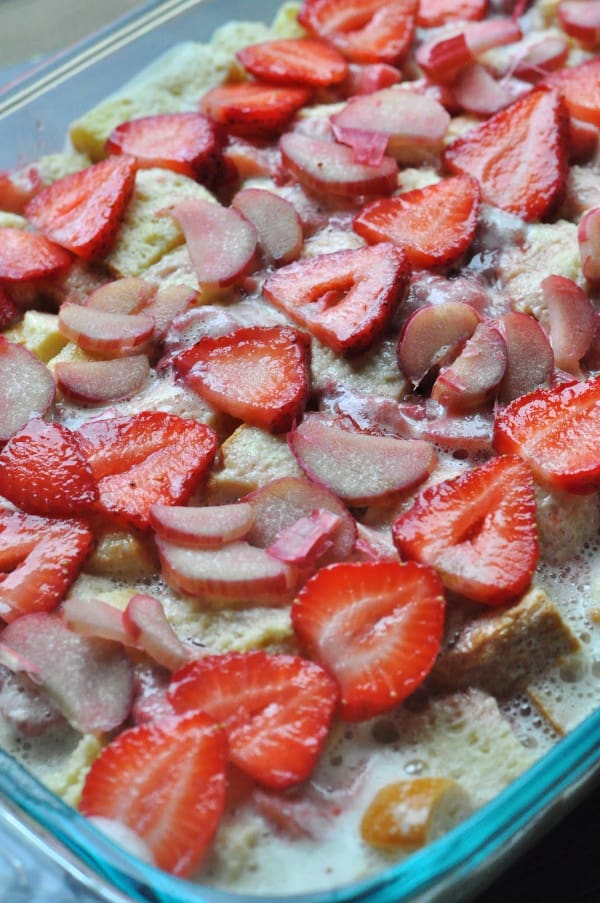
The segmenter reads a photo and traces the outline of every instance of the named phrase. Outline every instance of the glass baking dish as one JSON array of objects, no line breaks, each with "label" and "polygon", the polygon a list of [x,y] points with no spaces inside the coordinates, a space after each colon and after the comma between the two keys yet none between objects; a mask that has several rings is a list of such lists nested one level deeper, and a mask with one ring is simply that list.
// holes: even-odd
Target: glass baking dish
[{"label": "glass baking dish", "polygon": [[[367,880],[331,891],[293,897],[306,903],[345,903],[358,900],[370,903],[405,903],[409,901],[457,901],[471,899],[565,815],[600,778],[600,710],[566,737],[498,797],[449,834],[397,866]],[[231,19],[268,21],[280,4],[275,0],[154,0],[36,67],[16,81],[0,89],[0,168],[21,164],[63,147],[69,122],[101,100],[172,45],[184,40],[206,40],[217,26]],[[9,756],[0,751],[0,823],[27,848],[35,849],[72,876],[77,885],[105,900],[137,900],[170,903],[230,903],[261,898],[216,892],[167,875],[127,854],[41,785]],[[274,903],[291,897],[268,897]]]}]

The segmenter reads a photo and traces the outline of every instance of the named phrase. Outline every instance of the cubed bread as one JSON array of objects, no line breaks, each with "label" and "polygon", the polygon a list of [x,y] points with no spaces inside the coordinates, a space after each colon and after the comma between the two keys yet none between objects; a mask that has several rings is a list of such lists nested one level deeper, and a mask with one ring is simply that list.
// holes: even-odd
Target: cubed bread
[{"label": "cubed bread", "polygon": [[435,687],[447,690],[465,689],[470,686],[478,687],[500,697],[506,696],[531,679],[531,674],[552,666],[562,657],[576,650],[579,644],[558,610],[543,589],[533,588],[524,595],[518,603],[498,610],[493,610],[467,622],[457,634],[453,633],[448,637],[430,678]]}]

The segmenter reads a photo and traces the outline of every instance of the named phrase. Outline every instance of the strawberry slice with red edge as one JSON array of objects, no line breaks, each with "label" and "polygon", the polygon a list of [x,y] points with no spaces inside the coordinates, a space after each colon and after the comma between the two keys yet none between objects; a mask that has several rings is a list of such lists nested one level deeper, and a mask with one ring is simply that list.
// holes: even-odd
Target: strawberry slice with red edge
[{"label": "strawberry slice with red edge", "polygon": [[91,467],[94,478],[98,481],[99,498],[96,509],[142,529],[150,527],[150,509],[153,504],[184,504],[204,476],[214,460],[217,444],[216,435],[211,428],[192,419],[185,419],[173,414],[149,411],[134,415],[86,422],[80,428],[79,432],[83,442],[82,447]]},{"label": "strawberry slice with red edge", "polygon": [[575,66],[562,69],[547,76],[544,80],[543,84],[558,91],[562,96],[571,116],[576,119],[584,121],[600,127],[600,59],[596,58]]},{"label": "strawberry slice with red edge", "polygon": [[491,606],[501,605],[518,596],[529,584],[538,560],[536,509],[532,476],[526,464],[518,456],[510,455],[494,458],[477,468],[423,490],[410,509],[396,520],[392,529],[394,543],[403,556],[431,565],[437,569],[445,586],[466,597]]},{"label": "strawberry slice with red edge", "polygon": [[530,221],[545,216],[559,201],[564,189],[567,170],[568,117],[559,95],[555,91],[537,88],[454,141],[444,152],[443,159],[449,171],[474,176],[479,182],[483,200]]},{"label": "strawberry slice with red edge", "polygon": [[0,210],[18,214],[22,214],[28,202],[42,186],[42,182],[36,166],[32,165],[25,166],[0,172]]},{"label": "strawberry slice with red edge", "polygon": [[71,267],[72,257],[65,250],[41,235],[11,227],[0,227],[0,281],[15,282],[23,282],[31,280],[62,276]]},{"label": "strawberry slice with red edge", "polygon": [[333,675],[340,687],[341,697],[339,712],[347,721],[362,721],[392,709],[410,695],[423,681],[433,666],[440,648],[444,622],[445,604],[441,582],[432,568],[412,562],[379,561],[334,564],[321,569],[307,581],[292,605],[292,623],[301,647]]},{"label": "strawberry slice with red edge", "polygon": [[80,519],[52,519],[0,509],[0,619],[11,621],[24,614],[53,610],[61,601],[70,585],[77,575],[92,545],[93,537],[89,527]]},{"label": "strawberry slice with red edge", "polygon": [[200,711],[178,717],[172,716],[125,730],[105,748],[92,764],[83,788],[79,809],[85,816],[106,818],[128,827],[147,845],[157,866],[179,877],[188,876],[196,869],[209,847],[223,811],[225,794],[226,733],[209,717]]},{"label": "strawberry slice with red edge", "polygon": [[305,0],[298,16],[298,21],[313,34],[328,40],[349,60],[356,63],[388,63],[395,64],[401,62],[409,49],[413,38],[418,4],[415,0]]},{"label": "strawberry slice with red edge", "polygon": [[327,735],[338,696],[335,683],[321,666],[297,656],[268,654],[260,649],[249,652],[208,656],[186,665],[173,676],[168,691],[168,698],[176,711],[203,710],[224,726],[228,736],[230,761],[261,784],[274,789],[284,789],[305,780],[313,770]]},{"label": "strawberry slice with red edge", "polygon": [[480,194],[478,182],[469,176],[463,175],[445,179],[421,189],[415,189],[394,197],[375,200],[364,207],[355,218],[353,225],[355,231],[370,243],[390,241],[404,249],[411,264],[416,268],[424,268],[448,263],[467,250],[474,237],[478,219]]},{"label": "strawberry slice with red edge", "polygon": [[218,86],[208,91],[201,99],[200,105],[202,112],[233,134],[245,137],[268,138],[279,132],[283,131],[296,112],[309,101],[311,94],[309,89],[302,87],[278,86],[260,82],[244,82]]},{"label": "strawberry slice with red edge", "polygon": [[500,453],[515,453],[525,460],[541,483],[570,492],[583,494],[598,491],[600,485],[600,375],[586,381],[562,383],[550,388],[541,388],[516,399],[497,415],[494,427],[493,446]]},{"label": "strawberry slice with red edge", "polygon": [[268,278],[263,287],[264,296],[339,354],[357,353],[366,349],[383,334],[404,294],[410,273],[409,265],[403,250],[389,243],[381,243],[370,247],[340,251],[298,261],[279,269]]},{"label": "strawberry slice with red edge", "polygon": [[76,433],[57,423],[48,423],[35,417],[11,437],[0,454],[0,494],[27,513],[52,516],[72,516],[81,514],[88,510],[98,497],[97,485]]},{"label": "strawberry slice with red edge", "polygon": [[279,326],[266,327],[250,326],[219,337],[206,336],[174,359],[174,365],[192,389],[214,407],[260,428],[274,432],[285,432],[297,421],[304,411],[309,393],[309,344],[306,336],[294,328]]},{"label": "strawberry slice with red edge", "polygon": [[417,17],[417,25],[423,28],[434,28],[449,23],[471,21],[477,21],[483,19],[487,10],[488,0],[420,0]]},{"label": "strawberry slice with red edge", "polygon": [[26,207],[26,215],[30,222],[49,239],[85,259],[103,257],[113,245],[120,223],[133,192],[137,165],[133,157],[126,155],[114,156],[58,180],[36,194]]},{"label": "strawberry slice with red edge", "polygon": [[144,168],[160,167],[170,169],[201,181],[209,179],[214,175],[220,156],[220,141],[213,121],[201,113],[189,112],[180,112],[152,115],[124,122],[114,129],[107,140],[105,149],[108,154],[126,154],[135,158],[139,167]]},{"label": "strawberry slice with red edge", "polygon": [[245,47],[236,54],[245,69],[257,79],[280,85],[300,85],[310,87],[324,87],[342,82],[347,75],[348,67],[344,57],[329,43],[321,40],[308,38],[300,38],[264,42]]}]

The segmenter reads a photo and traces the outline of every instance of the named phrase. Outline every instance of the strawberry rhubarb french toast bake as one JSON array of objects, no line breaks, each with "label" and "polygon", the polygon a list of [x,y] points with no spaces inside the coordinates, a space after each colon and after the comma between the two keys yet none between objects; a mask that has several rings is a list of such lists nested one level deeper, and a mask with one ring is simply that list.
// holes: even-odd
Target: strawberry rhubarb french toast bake
[{"label": "strawberry rhubarb french toast bake", "polygon": [[0,747],[112,837],[158,867],[219,889],[266,893],[294,892],[335,887],[386,868],[450,828],[497,794],[596,707],[600,674],[600,325],[596,295],[600,280],[600,2],[596,1],[307,0],[282,7],[271,25],[236,21],[219,28],[209,43],[183,42],[70,126],[69,149],[0,173]]}]

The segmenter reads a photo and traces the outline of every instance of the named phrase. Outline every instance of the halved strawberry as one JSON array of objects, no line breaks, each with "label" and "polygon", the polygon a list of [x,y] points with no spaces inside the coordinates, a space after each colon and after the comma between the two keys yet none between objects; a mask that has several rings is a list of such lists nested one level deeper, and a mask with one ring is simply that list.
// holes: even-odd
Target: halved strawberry
[{"label": "halved strawberry", "polygon": [[348,69],[345,59],[329,42],[308,38],[299,38],[264,42],[248,46],[237,52],[237,57],[247,71],[257,78],[273,84],[315,87],[324,87],[342,82],[346,76]]},{"label": "halved strawberry", "polygon": [[562,383],[549,388],[542,388],[516,399],[496,416],[493,444],[497,452],[517,454],[526,461],[539,482],[573,493],[591,493],[600,489],[600,388],[600,375],[586,381]]},{"label": "halved strawberry", "polygon": [[28,202],[42,186],[42,184],[38,170],[33,164],[0,172],[0,210],[19,214],[23,212]]},{"label": "halved strawberry", "polygon": [[370,243],[390,241],[404,249],[411,264],[417,269],[448,263],[467,250],[473,239],[477,225],[480,193],[477,181],[466,174],[445,179],[421,189],[415,189],[394,197],[379,199],[368,204],[355,217],[353,225],[355,231]]},{"label": "halved strawberry", "polygon": [[485,16],[489,0],[420,0],[417,18],[417,25],[424,28],[434,28],[448,23],[481,20]]},{"label": "halved strawberry", "polygon": [[381,243],[370,247],[340,251],[298,261],[276,271],[264,282],[263,293],[268,299],[302,325],[306,326],[316,337],[339,353],[354,353],[365,350],[384,332],[404,294],[409,276],[409,267],[404,251],[388,243]]},{"label": "halved strawberry", "polygon": [[0,281],[20,282],[63,275],[72,264],[72,257],[61,247],[40,235],[12,227],[0,227]]},{"label": "halved strawberry", "polygon": [[437,569],[446,587],[476,601],[493,606],[501,605],[515,597],[527,587],[537,564],[538,550],[535,515],[536,511],[533,482],[529,468],[516,455],[495,457],[477,468],[423,490],[410,509],[395,521],[392,530],[394,542],[402,555],[430,565]]},{"label": "halved strawberry", "polygon": [[110,154],[128,154],[135,158],[140,168],[160,167],[170,169],[201,181],[214,175],[220,152],[220,143],[213,121],[201,113],[189,112],[179,112],[153,115],[123,122],[112,131],[105,145],[106,152]]},{"label": "halved strawberry", "polygon": [[266,786],[279,789],[289,787],[307,778],[314,768],[327,734],[338,696],[335,683],[319,665],[297,656],[268,654],[260,649],[248,652],[208,656],[184,666],[173,676],[167,696],[176,711],[202,710],[224,725],[229,740],[229,757],[233,764]]},{"label": "halved strawberry", "polygon": [[147,845],[157,866],[179,876],[187,876],[196,869],[211,843],[224,807],[225,788],[226,742],[225,732],[209,717],[200,711],[179,717],[172,716],[126,730],[110,743],[94,761],[86,778],[79,809],[86,816],[110,819],[128,827]]},{"label": "halved strawberry", "polygon": [[57,423],[47,423],[42,419],[34,418],[12,436],[0,454],[0,494],[27,513],[51,516],[73,516],[86,512],[98,497],[97,485],[76,433]]},{"label": "halved strawberry", "polygon": [[418,5],[417,0],[305,0],[298,16],[298,21],[312,33],[328,40],[348,59],[357,63],[398,63],[404,58],[412,42]]},{"label": "halved strawberry", "polygon": [[600,58],[595,58],[579,65],[562,69],[547,76],[544,80],[543,84],[555,89],[561,94],[572,117],[588,122],[600,127]]},{"label": "halved strawberry", "polygon": [[51,519],[0,509],[0,619],[11,621],[24,614],[52,610],[59,604],[78,572],[91,547],[93,539],[91,531],[83,521],[76,519],[63,520]]},{"label": "halved strawberry", "polygon": [[309,344],[304,334],[290,327],[280,326],[264,327],[252,326],[240,328],[223,336],[215,337],[206,336],[193,346],[176,357],[174,363],[177,370],[183,374],[188,385],[203,398],[218,409],[261,428],[275,432],[286,432],[303,412],[308,398],[309,388]]},{"label": "halved strawberry", "polygon": [[200,106],[202,111],[233,134],[248,137],[269,137],[283,130],[296,112],[307,103],[311,95],[310,90],[302,87],[280,87],[259,82],[245,82],[218,86],[208,91],[201,99]]},{"label": "halved strawberry", "polygon": [[85,422],[80,428],[84,451],[98,484],[99,496],[96,508],[143,529],[148,528],[150,523],[150,508],[155,503],[184,504],[213,462],[217,444],[216,436],[211,428],[194,420],[156,411],[148,411],[136,415]]},{"label": "halved strawberry", "polygon": [[335,676],[341,690],[340,715],[348,721],[361,721],[392,709],[412,693],[426,677],[435,662],[440,646],[444,621],[445,602],[441,582],[433,569],[413,562],[379,561],[335,564],[323,568],[307,581],[292,605],[292,622],[301,646]]},{"label": "halved strawberry", "polygon": [[105,255],[113,243],[122,218],[133,191],[137,164],[133,157],[126,155],[112,157],[62,178],[37,193],[26,207],[26,215],[32,224],[49,239],[81,257],[88,259]]},{"label": "halved strawberry", "polygon": [[541,88],[532,91],[454,141],[443,154],[444,163],[453,172],[474,176],[480,183],[482,198],[487,202],[517,215],[528,221],[537,219],[548,213],[558,202],[564,188],[567,169],[568,121],[563,103],[556,92]]}]

